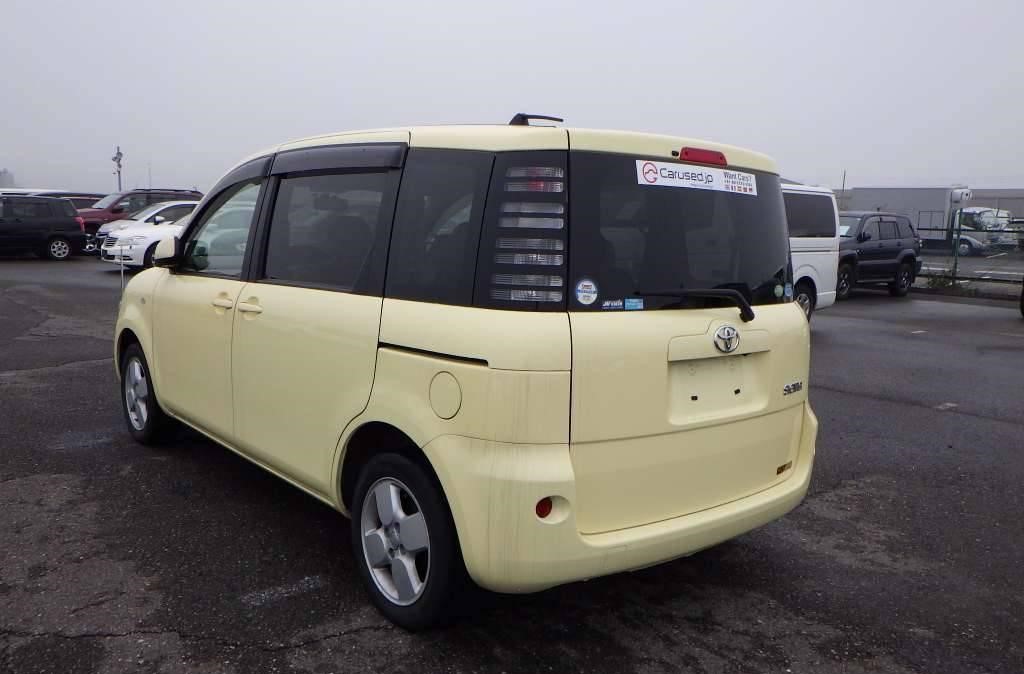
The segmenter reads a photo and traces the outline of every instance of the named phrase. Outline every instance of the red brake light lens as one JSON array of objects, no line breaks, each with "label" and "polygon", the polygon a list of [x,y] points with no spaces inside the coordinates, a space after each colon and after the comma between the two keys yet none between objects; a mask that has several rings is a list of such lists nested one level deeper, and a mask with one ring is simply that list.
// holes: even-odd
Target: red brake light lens
[{"label": "red brake light lens", "polygon": [[80,216],[76,216],[75,219],[79,226],[80,226],[80,230],[84,233],[85,231],[85,225],[84,220],[85,219]]},{"label": "red brake light lens", "polygon": [[685,147],[680,150],[680,159],[697,163],[725,166],[729,165],[723,152],[698,148]]}]

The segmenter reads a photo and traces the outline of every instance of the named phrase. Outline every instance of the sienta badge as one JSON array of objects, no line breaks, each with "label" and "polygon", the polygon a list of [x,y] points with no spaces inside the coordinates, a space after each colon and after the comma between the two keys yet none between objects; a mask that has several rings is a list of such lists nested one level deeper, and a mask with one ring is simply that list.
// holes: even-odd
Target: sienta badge
[{"label": "sienta badge", "polygon": [[591,305],[598,299],[598,288],[595,282],[588,278],[583,278],[576,284],[575,291],[575,295],[578,302],[583,305]]}]

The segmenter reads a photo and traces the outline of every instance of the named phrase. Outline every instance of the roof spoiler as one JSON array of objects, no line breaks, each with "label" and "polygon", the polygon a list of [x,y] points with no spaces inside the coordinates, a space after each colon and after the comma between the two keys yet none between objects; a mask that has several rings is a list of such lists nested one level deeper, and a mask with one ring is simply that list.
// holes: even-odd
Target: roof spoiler
[{"label": "roof spoiler", "polygon": [[530,126],[530,120],[542,120],[560,123],[565,122],[562,118],[544,115],[540,115],[523,113],[516,113],[508,124],[515,126]]}]

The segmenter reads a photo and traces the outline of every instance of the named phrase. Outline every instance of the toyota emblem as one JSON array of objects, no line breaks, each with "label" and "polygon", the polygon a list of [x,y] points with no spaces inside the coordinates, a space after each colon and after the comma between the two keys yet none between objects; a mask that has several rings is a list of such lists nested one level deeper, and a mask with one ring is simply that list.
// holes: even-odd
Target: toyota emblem
[{"label": "toyota emblem", "polygon": [[732,353],[739,347],[740,337],[738,330],[731,325],[722,325],[715,331],[713,340],[716,348],[723,353]]}]

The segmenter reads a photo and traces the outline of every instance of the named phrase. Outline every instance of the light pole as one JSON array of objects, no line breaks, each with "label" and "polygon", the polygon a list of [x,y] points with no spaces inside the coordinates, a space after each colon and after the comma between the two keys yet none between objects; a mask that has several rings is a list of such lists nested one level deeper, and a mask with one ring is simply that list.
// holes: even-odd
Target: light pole
[{"label": "light pole", "polygon": [[115,165],[115,172],[117,176],[117,188],[118,192],[122,191],[122,180],[121,176],[123,155],[118,144],[115,154],[111,159]]}]

